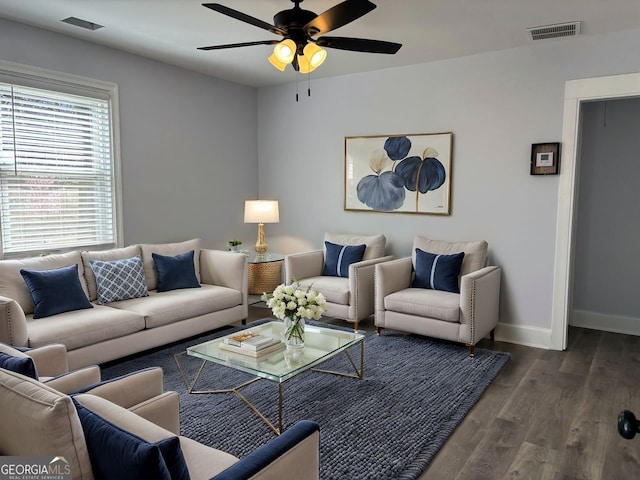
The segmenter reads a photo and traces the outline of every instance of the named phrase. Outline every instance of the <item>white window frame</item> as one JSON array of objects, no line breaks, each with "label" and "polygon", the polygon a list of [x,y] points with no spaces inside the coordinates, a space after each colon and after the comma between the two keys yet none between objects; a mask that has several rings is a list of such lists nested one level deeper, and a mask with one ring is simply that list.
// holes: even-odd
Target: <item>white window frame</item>
[{"label": "white window frame", "polygon": [[[32,87],[47,90],[105,99],[109,102],[110,113],[111,147],[111,159],[114,187],[114,226],[116,243],[115,247],[123,247],[122,194],[119,117],[119,106],[118,85],[114,83],[15,63],[0,60],[0,82]],[[0,253],[3,258],[16,258],[41,254],[55,253],[80,249],[83,245],[62,249],[54,250],[50,249],[20,253],[5,253],[0,244]]]}]

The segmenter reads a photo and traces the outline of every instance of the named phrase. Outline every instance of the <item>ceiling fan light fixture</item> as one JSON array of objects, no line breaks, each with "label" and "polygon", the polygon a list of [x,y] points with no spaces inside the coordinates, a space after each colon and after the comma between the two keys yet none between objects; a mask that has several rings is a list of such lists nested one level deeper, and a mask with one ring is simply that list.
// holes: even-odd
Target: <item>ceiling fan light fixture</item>
[{"label": "ceiling fan light fixture", "polygon": [[286,39],[281,42],[275,45],[273,53],[279,61],[285,64],[289,64],[292,62],[296,52],[297,47],[294,41],[290,39]]},{"label": "ceiling fan light fixture", "polygon": [[277,69],[281,71],[285,71],[287,64],[280,61],[275,54],[274,52],[273,54],[268,57],[268,61]]}]

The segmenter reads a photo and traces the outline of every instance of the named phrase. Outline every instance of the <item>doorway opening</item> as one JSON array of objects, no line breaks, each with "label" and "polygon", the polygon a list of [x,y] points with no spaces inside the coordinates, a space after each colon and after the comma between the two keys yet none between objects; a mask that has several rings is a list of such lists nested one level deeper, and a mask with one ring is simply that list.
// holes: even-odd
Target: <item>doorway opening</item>
[{"label": "doorway opening", "polygon": [[572,285],[576,222],[575,221],[577,202],[577,182],[579,171],[581,124],[581,103],[599,100],[609,100],[636,97],[640,97],[640,73],[567,81],[565,88],[565,93],[562,142],[563,156],[559,181],[553,298],[551,333],[551,348],[557,350],[565,350],[567,345],[568,321],[573,298]]}]

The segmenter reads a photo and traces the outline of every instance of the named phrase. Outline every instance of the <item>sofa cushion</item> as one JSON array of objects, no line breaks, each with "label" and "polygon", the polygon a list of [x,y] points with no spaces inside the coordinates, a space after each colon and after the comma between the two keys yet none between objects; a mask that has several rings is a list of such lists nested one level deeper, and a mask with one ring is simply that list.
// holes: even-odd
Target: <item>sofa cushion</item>
[{"label": "sofa cushion", "polygon": [[53,319],[41,319],[37,320],[27,317],[29,337],[29,346],[37,347],[53,343],[60,343],[65,345],[68,351],[102,342],[109,339],[118,338],[144,329],[144,318],[136,313],[111,308],[106,306],[97,305],[91,310],[82,310],[64,313],[60,314]]},{"label": "sofa cushion", "polygon": [[151,290],[149,297],[127,300],[110,304],[110,307],[127,311],[133,312],[145,318],[146,328],[152,328],[199,316],[233,307],[242,303],[242,295],[239,291],[224,287],[204,284],[198,289],[189,289],[168,291],[159,293]]},{"label": "sofa cushion", "polygon": [[148,296],[148,294],[142,261],[140,256],[135,256],[130,258],[110,261],[90,260],[90,264],[95,276],[98,295],[98,302],[104,304],[128,299]]},{"label": "sofa cushion", "polygon": [[409,288],[388,295],[384,297],[384,304],[385,310],[412,315],[436,319],[449,322],[460,322],[460,295],[455,293],[419,288]]},{"label": "sofa cushion", "polygon": [[92,301],[97,300],[97,286],[96,279],[90,264],[91,260],[110,261],[131,258],[135,256],[141,256],[141,249],[139,245],[135,245],[131,246],[101,251],[85,251],[81,253],[82,260],[89,298]]},{"label": "sofa cushion", "polygon": [[300,285],[304,287],[310,286],[315,290],[323,294],[328,302],[343,305],[350,305],[349,279],[347,278],[326,276],[318,276],[316,277],[310,277],[300,281]]},{"label": "sofa cushion", "polygon": [[413,267],[416,268],[416,262],[415,249],[418,248],[424,251],[431,252],[437,254],[452,254],[461,252],[465,253],[460,273],[461,277],[484,267],[487,262],[487,255],[488,245],[486,241],[464,242],[447,242],[429,239],[425,237],[415,236],[413,244],[412,253]]},{"label": "sofa cushion", "polygon": [[20,269],[33,270],[50,270],[68,266],[74,263],[78,265],[80,282],[85,293],[87,293],[81,256],[79,252],[71,252],[63,254],[57,254],[21,259],[12,259],[0,261],[0,296],[7,297],[16,300],[26,315],[34,312],[34,304],[29,290],[20,274]]},{"label": "sofa cushion", "polygon": [[335,244],[331,242],[325,241],[325,252],[324,265],[322,275],[327,276],[349,277],[349,267],[352,263],[356,263],[362,261],[366,246],[365,244],[357,245],[343,245]]},{"label": "sofa cushion", "polygon": [[368,260],[385,256],[386,237],[381,234],[370,236],[363,236],[348,234],[326,233],[325,235],[324,240],[334,243],[344,245],[356,245],[365,244],[366,246],[365,252],[363,256],[363,260]]},{"label": "sofa cushion", "polygon": [[[110,422],[77,402],[74,402],[85,434],[85,438],[94,471],[99,478],[137,479],[144,478],[164,479],[168,480],[189,478],[185,460],[180,449],[180,443],[178,437],[172,437],[154,442],[148,442]],[[170,470],[167,460],[171,460],[172,466]],[[171,469],[175,472],[175,477],[170,473]]]},{"label": "sofa cushion", "polygon": [[455,293],[459,293],[459,276],[462,263],[464,256],[464,252],[450,255],[445,255],[435,254],[416,249],[416,267],[415,276],[413,280],[412,287],[439,290]]},{"label": "sofa cushion", "polygon": [[20,272],[30,292],[34,306],[33,318],[42,318],[70,311],[93,308],[80,282],[77,263],[69,266],[50,270],[31,270],[21,269]]},{"label": "sofa cushion", "polygon": [[4,412],[0,416],[0,451],[2,455],[23,456],[44,456],[65,455],[66,460],[70,463],[74,479],[94,479],[82,428],[71,398],[34,380],[18,374],[0,369],[0,412]]},{"label": "sofa cushion", "polygon": [[31,358],[19,351],[12,349],[15,353],[10,353],[5,351],[4,344],[0,344],[0,367],[13,372],[38,380],[38,377],[35,365],[32,358]]},{"label": "sofa cushion", "polygon": [[200,250],[200,239],[194,239],[183,242],[163,244],[141,244],[142,257],[148,290],[155,290],[157,287],[157,275],[152,255],[152,253],[168,256],[173,256],[193,250],[194,252],[194,266],[197,279],[200,281],[200,268],[199,264]]},{"label": "sofa cushion", "polygon": [[195,274],[194,259],[194,250],[174,256],[168,256],[152,253],[152,256],[157,274],[157,288],[158,292],[164,292],[178,289],[195,288],[200,288],[200,284]]}]

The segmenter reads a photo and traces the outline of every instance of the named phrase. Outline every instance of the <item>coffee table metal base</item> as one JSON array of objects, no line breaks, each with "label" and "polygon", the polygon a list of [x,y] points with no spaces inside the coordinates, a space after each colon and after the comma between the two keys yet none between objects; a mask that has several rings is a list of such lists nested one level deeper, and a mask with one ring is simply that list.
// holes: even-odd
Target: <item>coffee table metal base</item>
[{"label": "coffee table metal base", "polygon": [[[242,400],[260,419],[279,436],[283,431],[283,386],[286,382],[278,382],[278,415],[277,426],[271,421],[239,391],[241,389],[250,385],[260,380],[267,380],[267,379],[257,376],[252,379],[232,388],[212,390],[195,390],[195,386],[202,373],[206,364],[211,363],[207,360],[203,360],[192,382],[188,381],[180,363],[179,357],[186,355],[186,351],[174,355],[174,360],[179,370],[188,393],[196,395],[201,394],[221,394],[232,393]],[[364,342],[360,342],[360,364],[358,368],[348,350],[343,351],[353,369],[354,373],[349,373],[313,368],[311,370],[318,372],[358,379],[362,379],[364,371]]]}]

